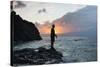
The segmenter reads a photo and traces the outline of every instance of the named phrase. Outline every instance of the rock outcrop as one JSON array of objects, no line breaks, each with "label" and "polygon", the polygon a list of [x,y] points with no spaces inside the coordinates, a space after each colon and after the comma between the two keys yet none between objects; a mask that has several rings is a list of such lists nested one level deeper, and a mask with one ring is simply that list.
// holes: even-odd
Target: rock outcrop
[{"label": "rock outcrop", "polygon": [[22,50],[17,50],[12,53],[14,53],[13,58],[13,64],[14,66],[23,65],[36,65],[49,64],[59,63],[62,62],[62,54],[54,49],[54,48],[47,49],[42,47],[35,49],[30,48],[20,49]]},{"label": "rock outcrop", "polygon": [[24,20],[18,15],[17,16],[15,11],[12,11],[11,14],[11,32],[12,40],[13,40],[17,42],[23,42],[37,40],[41,40],[42,39],[38,30],[35,25],[31,22]]}]

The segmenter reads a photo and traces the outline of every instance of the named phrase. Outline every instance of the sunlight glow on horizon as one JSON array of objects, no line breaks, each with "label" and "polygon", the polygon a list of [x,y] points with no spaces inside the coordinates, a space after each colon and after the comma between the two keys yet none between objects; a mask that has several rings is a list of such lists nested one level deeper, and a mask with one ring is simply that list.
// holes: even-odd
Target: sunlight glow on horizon
[{"label": "sunlight glow on horizon", "polygon": [[[48,3],[40,2],[26,1],[21,1],[27,6],[18,8],[16,9],[15,7],[14,11],[16,11],[16,13],[20,15],[23,19],[27,20],[35,24],[37,23],[39,25],[36,25],[40,32],[40,34],[50,34],[51,30],[51,24],[53,24],[55,20],[56,20],[63,17],[63,16],[68,14],[69,13],[73,13],[85,7],[86,7],[86,5],[72,4],[55,3]],[[60,21],[57,21],[55,25],[55,33],[58,34],[64,34],[74,32],[79,31],[76,27],[72,26],[75,25],[69,22],[66,22],[66,24],[61,24],[64,22]],[[39,10],[43,10],[44,9],[47,11],[43,12],[43,11],[40,13],[38,13]]]},{"label": "sunlight glow on horizon", "polygon": [[[59,24],[55,24],[55,33],[58,34],[65,34],[70,33],[74,31],[76,30],[72,30],[71,27],[72,26],[66,26],[66,28]],[[38,28],[42,35],[43,34],[50,34],[51,32],[51,27],[46,25],[44,25]]]}]

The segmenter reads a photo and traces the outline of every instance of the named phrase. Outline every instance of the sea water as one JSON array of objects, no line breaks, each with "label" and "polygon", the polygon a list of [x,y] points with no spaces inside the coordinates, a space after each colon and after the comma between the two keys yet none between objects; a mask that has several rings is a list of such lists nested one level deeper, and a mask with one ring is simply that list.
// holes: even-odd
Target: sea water
[{"label": "sea water", "polygon": [[[63,60],[61,63],[77,62],[83,62],[96,61],[97,59],[97,44],[96,40],[86,37],[77,37],[79,36],[75,37],[61,36],[60,36],[55,40],[54,47],[55,49],[63,54],[62,60]],[[33,41],[26,43],[21,44],[14,46],[14,50],[18,50],[26,48],[32,48],[36,49],[34,48],[45,47],[47,49],[51,48],[50,47],[50,37],[48,36],[43,36],[43,38],[42,36],[43,40],[37,41]]]}]

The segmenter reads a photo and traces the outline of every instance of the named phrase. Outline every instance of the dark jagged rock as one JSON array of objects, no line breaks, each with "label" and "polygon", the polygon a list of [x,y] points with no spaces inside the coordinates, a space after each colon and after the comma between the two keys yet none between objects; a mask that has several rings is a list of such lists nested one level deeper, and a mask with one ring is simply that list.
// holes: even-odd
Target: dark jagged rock
[{"label": "dark jagged rock", "polygon": [[11,14],[11,35],[13,40],[17,42],[23,42],[37,40],[41,40],[42,39],[38,30],[35,25],[31,22],[24,20],[18,15],[17,16],[15,11],[12,11]]},{"label": "dark jagged rock", "polygon": [[21,50],[17,50],[12,53],[14,53],[13,58],[13,65],[32,65],[30,64],[35,65],[47,64],[51,64],[58,63],[62,62],[62,54],[54,49],[55,48],[48,49],[41,47],[36,49],[26,48]]}]

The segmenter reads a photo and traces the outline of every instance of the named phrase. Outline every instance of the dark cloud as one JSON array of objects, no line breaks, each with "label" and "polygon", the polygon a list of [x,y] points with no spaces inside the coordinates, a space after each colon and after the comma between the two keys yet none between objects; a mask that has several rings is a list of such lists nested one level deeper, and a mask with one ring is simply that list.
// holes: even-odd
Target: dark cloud
[{"label": "dark cloud", "polygon": [[38,13],[42,13],[42,12],[46,13],[47,12],[45,8],[38,10]]},{"label": "dark cloud", "polygon": [[22,8],[26,6],[25,2],[24,4],[23,1],[15,1],[16,5],[15,3],[14,8]]}]

